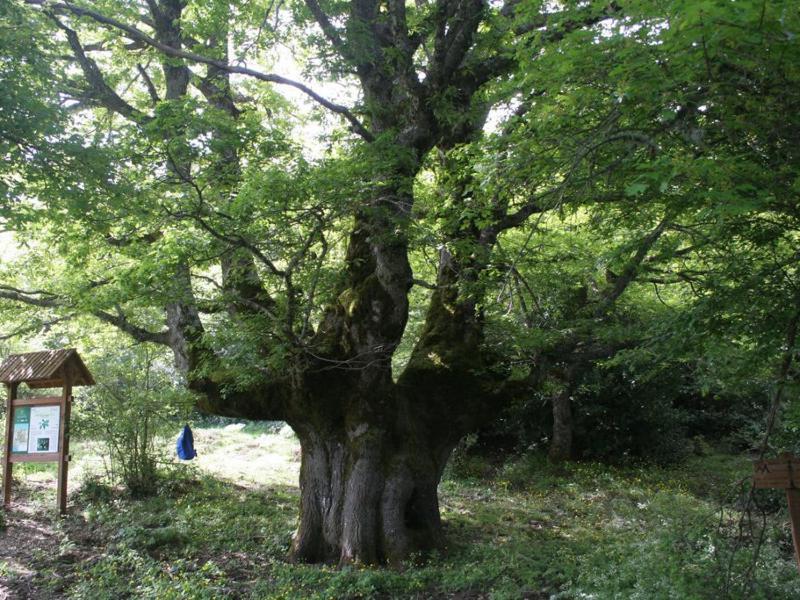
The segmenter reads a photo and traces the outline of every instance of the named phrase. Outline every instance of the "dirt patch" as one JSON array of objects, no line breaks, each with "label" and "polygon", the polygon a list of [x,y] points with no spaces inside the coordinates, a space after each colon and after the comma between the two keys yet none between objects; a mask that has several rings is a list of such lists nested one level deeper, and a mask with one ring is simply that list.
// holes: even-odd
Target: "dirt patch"
[{"label": "dirt patch", "polygon": [[[81,539],[80,534],[72,537],[71,533],[86,532],[86,524],[80,515],[70,514],[62,518],[58,516],[51,482],[27,481],[14,486],[14,501],[5,515],[6,527],[0,531],[0,600],[42,600],[64,598],[63,592],[70,583],[73,564],[90,558],[92,553],[89,548],[76,545],[74,539]],[[44,578],[39,575],[47,570],[57,576]]]}]

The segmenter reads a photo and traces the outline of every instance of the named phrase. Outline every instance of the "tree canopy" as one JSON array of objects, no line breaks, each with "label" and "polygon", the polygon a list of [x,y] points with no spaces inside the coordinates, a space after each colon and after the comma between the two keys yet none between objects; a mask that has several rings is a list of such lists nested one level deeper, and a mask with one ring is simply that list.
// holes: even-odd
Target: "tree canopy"
[{"label": "tree canopy", "polygon": [[197,2],[184,0],[66,2],[0,0],[0,210],[8,252],[0,268],[1,317],[16,337],[73,320],[117,328],[135,340],[169,349],[201,409],[217,414],[288,421],[303,444],[301,520],[292,551],[297,560],[394,561],[441,541],[436,486],[458,440],[527,399],[544,396],[552,405],[551,458],[562,461],[574,453],[574,398],[616,368],[629,390],[668,373],[698,393],[780,399],[795,382],[794,356],[800,297],[797,267],[800,176],[800,16],[789,1],[560,1],[402,0]]}]

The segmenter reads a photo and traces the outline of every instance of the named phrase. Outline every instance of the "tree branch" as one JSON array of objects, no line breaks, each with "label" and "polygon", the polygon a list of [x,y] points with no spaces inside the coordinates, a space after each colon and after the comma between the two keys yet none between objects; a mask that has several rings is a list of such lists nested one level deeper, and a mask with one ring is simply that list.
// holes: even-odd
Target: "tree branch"
[{"label": "tree branch", "polygon": [[[149,342],[168,345],[167,331],[155,333],[131,323],[118,308],[116,316],[101,310],[93,310],[88,312],[102,321],[114,326],[141,342]],[[5,285],[0,285],[0,298],[42,308],[67,308],[67,304],[55,294],[39,290],[28,291]]]},{"label": "tree branch", "polygon": [[137,63],[136,67],[144,82],[150,96],[152,102],[154,106],[157,105],[160,100],[157,90],[152,80],[147,73],[145,69],[141,64]]},{"label": "tree branch", "polygon": [[10,286],[0,285],[0,297],[9,300],[43,308],[57,308],[62,306],[57,296],[48,292],[38,291],[26,291]]},{"label": "tree branch", "polygon": [[351,57],[344,42],[335,27],[320,6],[317,0],[305,0],[305,3],[319,25],[325,35],[334,47],[340,54],[343,58],[350,59]]},{"label": "tree branch", "polygon": [[444,89],[459,71],[459,68],[463,62],[473,42],[477,28],[484,11],[484,3],[480,0],[438,0],[436,7],[436,30],[434,36],[434,48],[431,72],[427,81],[436,89]]},{"label": "tree branch", "polygon": [[39,321],[32,324],[27,324],[16,329],[7,334],[0,335],[0,341],[5,341],[16,338],[22,335],[38,331],[47,331],[54,325],[71,319],[76,315],[72,314],[61,317],[57,317],[43,322]]},{"label": "tree branch", "polygon": [[162,345],[169,346],[169,332],[165,330],[160,332],[153,332],[133,324],[128,319],[118,307],[115,315],[101,310],[96,310],[91,312],[96,318],[121,330],[140,342],[148,342]]},{"label": "tree branch", "polygon": [[635,254],[624,267],[621,274],[613,278],[612,285],[603,296],[595,310],[595,316],[600,317],[604,315],[607,310],[624,292],[627,288],[636,278],[639,268],[652,247],[662,234],[669,224],[666,215],[658,224],[641,242]]},{"label": "tree branch", "polygon": [[[528,22],[521,24],[514,28],[514,34],[521,35],[543,29],[543,39],[545,43],[559,41],[570,33],[579,29],[595,25],[603,20],[621,14],[621,7],[615,2],[610,2],[599,14],[592,9],[585,9],[585,14],[579,18],[567,19],[559,23],[559,27],[548,30],[548,25],[559,17],[564,16],[563,12],[539,14]],[[504,6],[501,12],[505,16],[513,16],[515,6],[520,2],[514,2],[512,8],[508,5]]]},{"label": "tree branch", "polygon": [[104,107],[138,124],[148,121],[150,117],[146,115],[125,101],[108,85],[95,61],[87,56],[76,32],[62,23],[55,15],[49,11],[44,13],[64,32],[75,57],[79,64],[90,87],[91,98]]}]

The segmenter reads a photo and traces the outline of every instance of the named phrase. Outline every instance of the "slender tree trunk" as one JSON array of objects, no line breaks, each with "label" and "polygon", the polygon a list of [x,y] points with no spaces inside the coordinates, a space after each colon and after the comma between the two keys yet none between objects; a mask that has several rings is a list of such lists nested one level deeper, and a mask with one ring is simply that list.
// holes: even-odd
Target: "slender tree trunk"
[{"label": "slender tree trunk", "polygon": [[571,398],[572,390],[570,386],[566,386],[562,391],[552,398],[552,405],[553,423],[552,436],[549,448],[548,457],[551,462],[558,463],[572,459],[573,427],[573,423],[571,403]]}]

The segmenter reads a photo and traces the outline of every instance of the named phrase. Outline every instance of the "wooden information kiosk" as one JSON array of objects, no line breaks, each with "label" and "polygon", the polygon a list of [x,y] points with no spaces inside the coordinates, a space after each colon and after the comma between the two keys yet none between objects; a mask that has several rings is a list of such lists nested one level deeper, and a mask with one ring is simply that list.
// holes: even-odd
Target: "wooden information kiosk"
[{"label": "wooden information kiosk", "polygon": [[[66,514],[67,483],[69,455],[69,423],[73,386],[94,385],[93,378],[75,349],[54,350],[11,355],[0,366],[0,382],[4,383],[8,392],[8,401],[6,406],[5,445],[3,455],[3,489],[4,507],[9,507],[11,500],[12,471],[14,463],[33,462],[56,462],[58,466],[57,501],[60,514]],[[33,389],[61,387],[63,392],[58,396],[47,396],[24,398],[17,398],[18,386],[23,383]]]}]

